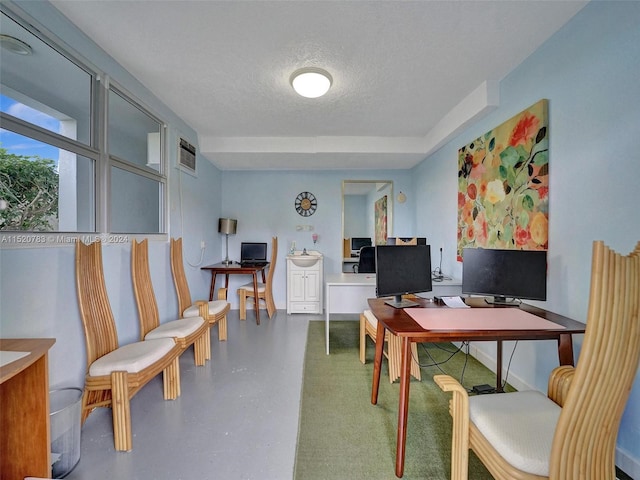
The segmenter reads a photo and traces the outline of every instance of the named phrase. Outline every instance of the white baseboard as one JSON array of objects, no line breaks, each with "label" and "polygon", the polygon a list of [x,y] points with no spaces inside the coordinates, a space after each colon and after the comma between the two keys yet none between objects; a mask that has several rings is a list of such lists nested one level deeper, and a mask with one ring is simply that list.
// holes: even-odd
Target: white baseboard
[{"label": "white baseboard", "polygon": [[628,452],[623,449],[616,447],[616,456],[615,460],[616,466],[620,469],[632,479],[640,479],[640,459],[635,458],[631,456],[629,452]]},{"label": "white baseboard", "polygon": [[[633,479],[640,479],[640,460],[631,456],[629,452],[616,447],[616,456],[615,460],[616,466],[622,470],[626,474]],[[480,362],[493,372],[496,372],[496,359],[488,355],[476,347],[471,343],[469,353]],[[517,390],[535,390],[535,388],[529,385],[511,371],[506,381]],[[503,366],[503,379],[507,372]]]}]

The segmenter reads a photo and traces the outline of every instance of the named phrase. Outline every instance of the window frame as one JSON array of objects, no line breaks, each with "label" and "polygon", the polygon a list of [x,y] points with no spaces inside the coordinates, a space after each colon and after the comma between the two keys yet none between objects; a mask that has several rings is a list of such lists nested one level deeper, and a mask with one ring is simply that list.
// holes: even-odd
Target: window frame
[{"label": "window frame", "polygon": [[[45,29],[33,27],[35,22],[26,20],[6,4],[1,4],[0,11],[76,66],[89,74],[91,81],[90,118],[89,122],[90,134],[89,145],[48,130],[4,112],[0,112],[0,126],[4,129],[86,158],[93,162],[93,219],[94,231],[76,231],[72,232],[56,231],[0,231],[0,248],[39,248],[47,246],[65,246],[80,240],[86,242],[98,240],[108,243],[127,243],[134,238],[146,238],[166,241],[168,237],[168,180],[167,176],[169,159],[167,144],[167,126],[161,116],[121,85],[81,56],[65,47],[65,43]],[[158,124],[160,140],[160,163],[157,173],[151,167],[145,168],[108,153],[108,115],[109,95],[113,91]],[[158,204],[159,208],[158,233],[111,233],[111,167],[115,167],[158,183]]]}]

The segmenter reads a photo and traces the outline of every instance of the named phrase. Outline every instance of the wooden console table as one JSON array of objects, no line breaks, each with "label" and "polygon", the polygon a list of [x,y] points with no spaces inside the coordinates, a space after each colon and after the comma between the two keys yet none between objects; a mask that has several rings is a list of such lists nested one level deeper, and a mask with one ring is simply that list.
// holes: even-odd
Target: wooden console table
[{"label": "wooden console table", "polygon": [[0,367],[0,433],[0,480],[23,480],[26,476],[51,477],[49,405],[48,351],[55,342],[53,338],[47,339],[0,339],[0,352],[29,352],[26,356]]}]

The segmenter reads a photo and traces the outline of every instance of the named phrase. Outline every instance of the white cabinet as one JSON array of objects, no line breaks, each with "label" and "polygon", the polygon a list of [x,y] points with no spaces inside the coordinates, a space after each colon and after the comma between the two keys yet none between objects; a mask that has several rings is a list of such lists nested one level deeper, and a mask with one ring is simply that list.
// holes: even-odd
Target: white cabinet
[{"label": "white cabinet", "polygon": [[287,257],[287,314],[296,313],[322,313],[323,309],[323,263],[321,256],[313,266],[303,267],[294,264],[291,258]]}]

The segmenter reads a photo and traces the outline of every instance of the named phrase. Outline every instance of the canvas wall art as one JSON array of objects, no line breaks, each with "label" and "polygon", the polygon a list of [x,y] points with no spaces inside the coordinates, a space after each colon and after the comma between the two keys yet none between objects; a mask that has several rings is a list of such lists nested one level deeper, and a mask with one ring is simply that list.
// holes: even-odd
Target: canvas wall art
[{"label": "canvas wall art", "polygon": [[458,244],[457,255],[461,262],[463,247],[539,250],[548,249],[549,178],[548,101],[543,99],[462,148],[458,152],[458,225],[457,230]]},{"label": "canvas wall art", "polygon": [[385,245],[387,240],[387,195],[384,195],[376,201],[374,206],[375,228],[375,245]]}]

